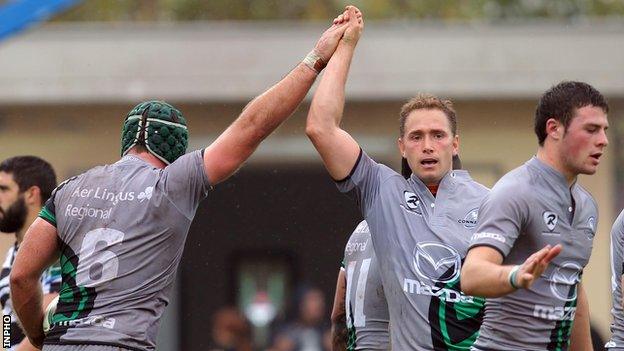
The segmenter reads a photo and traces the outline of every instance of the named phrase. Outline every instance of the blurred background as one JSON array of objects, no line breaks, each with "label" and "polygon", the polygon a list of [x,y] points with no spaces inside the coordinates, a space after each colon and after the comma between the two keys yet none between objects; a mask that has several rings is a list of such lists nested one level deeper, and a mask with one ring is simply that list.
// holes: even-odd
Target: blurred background
[{"label": "blurred background", "polygon": [[[0,2],[0,159],[23,154],[35,154],[51,162],[62,180],[102,163],[113,163],[118,159],[121,121],[132,106],[144,99],[164,99],[180,108],[189,122],[191,150],[208,145],[238,114],[248,101],[279,80],[307,54],[323,31],[348,2],[335,0],[210,0],[6,0]],[[609,337],[610,307],[609,229],[624,204],[624,122],[620,119],[624,106],[624,1],[620,0],[413,0],[352,1],[366,16],[366,27],[356,53],[348,83],[344,126],[375,159],[397,169],[401,166],[396,146],[399,107],[409,98],[422,91],[453,99],[459,116],[460,152],[464,165],[477,180],[491,187],[500,176],[523,163],[535,153],[537,142],[532,130],[534,106],[541,93],[561,80],[581,80],[590,83],[608,97],[610,104],[610,145],[597,174],[579,179],[599,202],[600,218],[591,261],[583,276],[590,301],[592,323],[601,337]],[[290,120],[265,142],[240,172],[214,190],[200,208],[190,232],[178,274],[177,287],[161,327],[158,350],[323,350],[336,279],[346,240],[360,219],[354,205],[336,190],[303,132],[309,97]],[[4,253],[14,238],[4,234],[0,239],[0,253]]]}]

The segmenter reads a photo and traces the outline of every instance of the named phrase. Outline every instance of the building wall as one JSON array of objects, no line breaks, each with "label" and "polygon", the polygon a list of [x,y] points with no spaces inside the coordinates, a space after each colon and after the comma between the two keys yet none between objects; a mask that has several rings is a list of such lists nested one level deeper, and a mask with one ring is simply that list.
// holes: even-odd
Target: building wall
[{"label": "building wall", "polygon": [[[50,105],[44,106],[0,105],[0,159],[20,154],[34,154],[45,158],[55,166],[61,180],[101,163],[110,163],[118,159],[121,118],[132,106],[126,105]],[[520,165],[536,152],[536,143],[532,130],[534,100],[456,101],[456,108],[459,114],[460,153],[466,168],[472,171],[474,178],[490,186],[504,173]],[[598,173],[592,177],[582,176],[579,181],[595,196],[600,208],[600,219],[591,261],[584,274],[584,284],[589,295],[592,319],[604,335],[608,334],[610,300],[609,265],[609,229],[618,209],[614,209],[615,179],[614,150],[610,149],[605,155]],[[398,111],[403,101],[370,102],[354,101],[347,104],[345,111],[344,128],[351,132],[374,157],[395,167],[399,166],[396,144]],[[308,106],[304,104],[293,117],[271,137],[266,142],[250,160],[250,167],[265,167],[276,162],[294,167],[304,162],[309,167],[322,167],[316,154],[304,135],[304,121]],[[178,104],[189,121],[192,145],[198,147],[207,143],[229,124],[242,108],[245,103],[213,104]],[[621,100],[613,99],[614,112],[624,105]],[[5,250],[11,239],[3,236],[0,249]],[[335,256],[318,259],[336,261]],[[344,245],[337,241],[336,248]],[[610,115],[617,118],[617,112]]]}]

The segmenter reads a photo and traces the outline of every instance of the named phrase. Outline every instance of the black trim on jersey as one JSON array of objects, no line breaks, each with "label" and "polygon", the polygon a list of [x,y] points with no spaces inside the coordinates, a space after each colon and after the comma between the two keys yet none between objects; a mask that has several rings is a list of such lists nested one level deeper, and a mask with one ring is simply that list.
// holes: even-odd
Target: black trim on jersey
[{"label": "black trim on jersey", "polygon": [[45,340],[43,345],[61,345],[59,346],[68,345],[79,345],[92,346],[96,345],[103,346],[109,346],[121,348],[122,350],[141,351],[146,351],[149,349],[138,348],[129,346],[122,344],[108,342],[88,341],[81,341],[65,340],[62,342],[54,342]]},{"label": "black trim on jersey", "polygon": [[[68,315],[71,315],[78,310],[81,299],[86,295],[86,300],[82,309],[73,320],[88,317],[93,308],[97,294],[94,287],[81,287],[77,286],[75,275],[67,274],[61,262],[61,271],[62,279],[61,290],[70,290],[72,295],[73,301],[67,302],[59,300],[55,314],[61,314],[68,318]],[[70,246],[65,243],[57,236],[61,249],[61,255],[65,257],[76,270],[79,263],[79,258],[73,251]],[[66,325],[60,325],[56,324],[48,333],[45,340],[49,342],[60,342],[60,338],[66,334],[67,330],[74,327]],[[59,296],[67,293],[64,291],[59,291]]]},{"label": "black trim on jersey", "polygon": [[363,154],[363,150],[360,148],[358,157],[356,161],[349,174],[344,178],[340,180],[333,180],[337,183],[341,183],[346,181],[351,178],[351,177],[354,173],[360,162]]},{"label": "black trim on jersey", "polygon": [[500,253],[503,259],[507,256],[502,252],[502,250],[501,249],[491,244],[485,243],[478,243],[473,245],[467,250],[469,251],[476,247],[483,246],[489,247],[494,249]]}]

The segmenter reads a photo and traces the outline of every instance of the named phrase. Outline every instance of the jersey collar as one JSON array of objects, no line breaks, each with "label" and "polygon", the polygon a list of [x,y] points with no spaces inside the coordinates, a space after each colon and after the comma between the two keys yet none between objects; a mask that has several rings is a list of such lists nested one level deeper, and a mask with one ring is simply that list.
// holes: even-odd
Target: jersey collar
[{"label": "jersey collar", "polygon": [[574,190],[577,184],[576,179],[568,188],[568,182],[564,175],[547,164],[540,160],[534,155],[530,160],[526,162],[528,166],[536,170],[543,176],[553,184],[557,184],[558,186],[562,186],[566,191],[570,190]]},{"label": "jersey collar", "polygon": [[[442,192],[447,192],[455,188],[459,182],[464,182],[472,180],[471,176],[469,175],[468,171],[464,170],[452,170],[445,175],[440,182],[437,193],[438,193],[438,197]],[[430,195],[433,199],[433,197],[427,186],[423,183],[421,179],[417,177],[413,172],[410,178],[411,178],[419,192]]]}]

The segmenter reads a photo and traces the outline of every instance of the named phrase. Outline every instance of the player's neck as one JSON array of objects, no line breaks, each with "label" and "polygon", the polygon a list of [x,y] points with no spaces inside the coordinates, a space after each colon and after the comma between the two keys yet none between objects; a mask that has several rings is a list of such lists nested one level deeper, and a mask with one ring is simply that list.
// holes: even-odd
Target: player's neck
[{"label": "player's neck", "polygon": [[439,182],[438,184],[428,184],[427,187],[433,196],[436,197],[439,186]]},{"label": "player's neck", "polygon": [[554,169],[563,175],[566,180],[569,188],[576,180],[577,174],[567,169],[563,164],[561,157],[558,157],[555,148],[550,148],[543,146],[538,148],[537,154],[537,158],[542,162]]},{"label": "player's neck", "polygon": [[128,153],[130,155],[137,157],[150,164],[157,168],[161,168],[161,169],[166,167],[166,164],[162,161],[150,153],[148,152],[138,152],[134,150],[131,149]]}]

